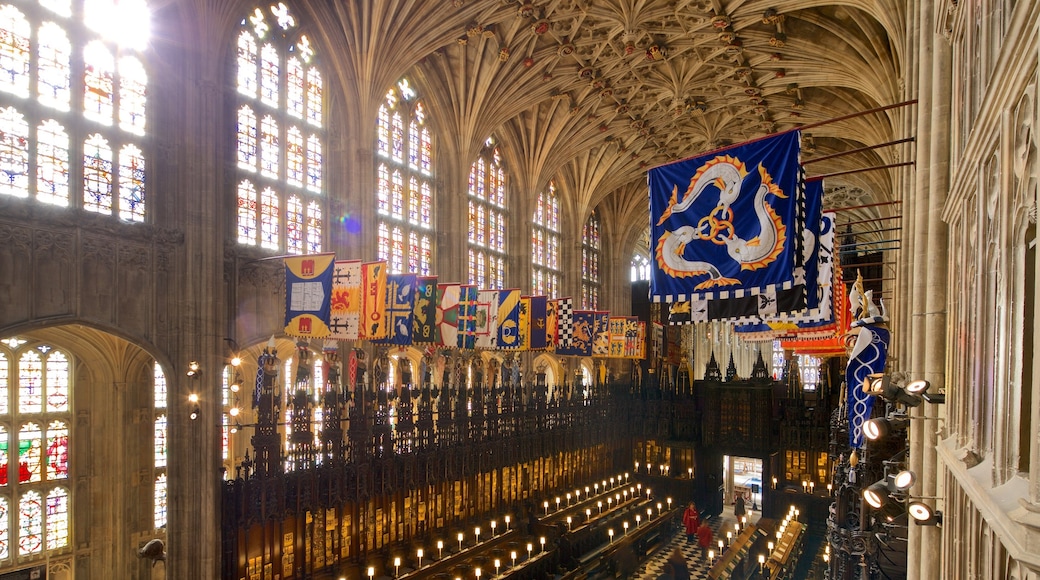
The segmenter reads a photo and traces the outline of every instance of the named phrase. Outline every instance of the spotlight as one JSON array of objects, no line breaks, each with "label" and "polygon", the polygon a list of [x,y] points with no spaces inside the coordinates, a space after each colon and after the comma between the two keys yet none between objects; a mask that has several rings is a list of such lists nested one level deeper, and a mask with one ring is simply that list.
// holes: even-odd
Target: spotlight
[{"label": "spotlight", "polygon": [[885,504],[888,494],[888,487],[886,481],[882,479],[871,485],[862,492],[864,500],[874,509],[879,509]]},{"label": "spotlight", "polygon": [[913,391],[893,382],[889,375],[880,373],[874,373],[867,376],[862,387],[867,394],[878,396],[890,402],[902,404],[909,407],[915,407],[921,404],[922,398],[917,394],[927,389],[928,381],[916,381],[912,383],[917,390]]},{"label": "spotlight", "polygon": [[920,501],[912,501],[908,507],[908,512],[910,516],[918,524],[932,526],[940,525],[942,521],[942,512],[934,510],[926,504]]},{"label": "spotlight", "polygon": [[930,385],[928,381],[922,379],[918,379],[908,383],[904,388],[909,393],[915,395],[921,395],[929,389]]},{"label": "spotlight", "polygon": [[895,490],[900,492],[904,492],[910,489],[916,482],[916,475],[913,471],[907,470],[902,470],[895,475],[892,480]]},{"label": "spotlight", "polygon": [[883,438],[893,431],[906,428],[909,423],[909,419],[905,414],[899,413],[893,413],[886,417],[870,419],[863,424],[863,433],[866,438],[871,441],[876,441]]},{"label": "spotlight", "polygon": [[200,414],[200,409],[198,405],[195,405],[191,412],[189,416],[190,419],[194,421],[194,420],[199,419],[198,418]]},{"label": "spotlight", "polygon": [[197,403],[199,400],[199,395],[195,393],[191,393],[188,398],[190,403]]},{"label": "spotlight", "polygon": [[233,367],[237,367],[241,365],[241,358],[237,356],[235,356],[231,358],[230,363]]},{"label": "spotlight", "polygon": [[200,364],[196,361],[190,361],[188,364],[188,369],[186,373],[187,376],[193,378],[197,378],[199,374],[200,370]]}]

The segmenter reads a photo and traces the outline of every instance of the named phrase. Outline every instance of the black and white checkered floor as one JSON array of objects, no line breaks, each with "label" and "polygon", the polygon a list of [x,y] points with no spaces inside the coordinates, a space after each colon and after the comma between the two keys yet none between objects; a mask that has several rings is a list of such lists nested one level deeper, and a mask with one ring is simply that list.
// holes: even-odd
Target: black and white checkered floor
[{"label": "black and white checkered floor", "polygon": [[[680,530],[669,543],[663,546],[648,559],[642,572],[634,577],[640,580],[656,580],[664,571],[666,562],[677,547],[685,557],[692,580],[707,580],[710,566],[706,556],[703,556],[695,538],[691,542],[687,542],[686,535]],[[724,512],[718,517],[709,519],[708,523],[713,532],[713,542],[717,542],[720,536],[724,539],[726,530],[732,530],[736,520],[733,514],[733,506],[726,506]],[[753,519],[759,518],[756,513]]]}]

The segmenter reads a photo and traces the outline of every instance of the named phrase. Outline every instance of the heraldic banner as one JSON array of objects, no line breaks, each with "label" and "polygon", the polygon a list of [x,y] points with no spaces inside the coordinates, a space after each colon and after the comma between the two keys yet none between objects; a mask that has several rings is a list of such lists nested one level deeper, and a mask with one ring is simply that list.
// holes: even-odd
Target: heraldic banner
[{"label": "heraldic banner", "polygon": [[791,132],[726,150],[655,168],[649,171],[650,221],[653,253],[650,294],[654,302],[692,302],[691,321],[718,320],[742,320],[805,309],[804,266],[799,243],[804,215],[799,132]]},{"label": "heraldic banner", "polygon": [[302,338],[321,338],[329,336],[331,332],[329,326],[331,306],[334,254],[329,253],[284,258],[286,287],[285,326],[284,331],[286,335]]}]

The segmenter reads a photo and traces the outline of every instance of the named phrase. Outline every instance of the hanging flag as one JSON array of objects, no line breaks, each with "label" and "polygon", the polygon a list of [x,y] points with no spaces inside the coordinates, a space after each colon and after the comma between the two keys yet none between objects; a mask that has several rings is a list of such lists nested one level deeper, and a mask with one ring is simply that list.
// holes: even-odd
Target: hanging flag
[{"label": "hanging flag", "polygon": [[569,345],[558,347],[557,354],[575,356],[591,356],[596,326],[595,312],[578,310],[572,313],[572,330],[571,339]]},{"label": "hanging flag", "polygon": [[626,356],[626,334],[628,321],[627,317],[611,316],[608,319],[609,351],[610,358],[620,358]]},{"label": "hanging flag", "polygon": [[359,328],[359,338],[369,340],[386,338],[388,333],[386,299],[387,287],[387,269],[385,261],[362,263],[361,314],[361,320]]},{"label": "hanging flag", "polygon": [[765,318],[756,324],[735,325],[734,329],[744,341],[769,341],[806,330],[834,324],[834,310],[835,268],[833,256],[835,212],[827,212],[821,216],[817,247],[813,257],[816,265],[813,269],[806,268],[807,273],[811,272],[815,279],[813,283],[806,283],[807,292],[814,297],[815,305],[797,313],[779,315]]},{"label": "hanging flag", "polygon": [[436,324],[438,303],[437,298],[437,276],[418,276],[416,282],[416,289],[412,321],[413,325],[412,332],[412,343],[437,343]]},{"label": "hanging flag", "polygon": [[519,328],[520,292],[517,288],[516,289],[499,290],[497,342],[498,348],[503,349],[514,349],[519,348],[520,342]]},{"label": "hanging flag", "polygon": [[545,330],[546,334],[546,345],[545,347],[547,351],[555,351],[558,340],[557,331],[558,333],[557,300],[549,299],[546,302]]},{"label": "hanging flag", "polygon": [[630,352],[630,358],[643,359],[646,357],[646,335],[647,325],[645,321],[640,320],[636,320],[635,338],[634,343]]},{"label": "hanging flag", "polygon": [[479,289],[476,285],[460,285],[460,291],[458,317],[458,327],[457,344],[458,348],[471,349],[475,348],[476,338],[476,318]]},{"label": "hanging flag", "polygon": [[375,341],[382,344],[407,345],[412,344],[413,312],[417,280],[416,274],[405,273],[403,274],[391,274],[387,276],[386,306],[389,318],[387,339]]},{"label": "hanging flag", "polygon": [[664,325],[655,321],[651,323],[651,333],[652,337],[651,342],[651,359],[663,358],[664,354]]},{"label": "hanging flag", "polygon": [[561,347],[569,347],[571,341],[573,330],[573,299],[570,297],[556,299],[557,333],[556,345],[557,349]]},{"label": "hanging flag", "polygon": [[530,317],[529,321],[530,347],[531,350],[544,350],[547,344],[546,321],[546,315],[548,299],[547,296],[532,296],[530,299]]},{"label": "hanging flag", "polygon": [[494,349],[497,345],[498,321],[498,310],[499,290],[480,290],[478,296],[476,319],[476,349]]},{"label": "hanging flag", "polygon": [[361,270],[362,262],[358,260],[337,260],[334,264],[332,298],[330,319],[331,339],[358,341],[360,315],[361,311]]},{"label": "hanging flag", "polygon": [[525,351],[530,349],[530,328],[531,296],[522,296],[520,299],[518,321],[519,349]]},{"label": "hanging flag", "polygon": [[324,338],[331,333],[329,326],[330,321],[334,255],[332,253],[290,257],[284,259],[286,287],[285,318],[285,334],[295,337],[308,338]]},{"label": "hanging flag", "polygon": [[715,153],[655,168],[649,172],[651,235],[653,253],[650,297],[657,302],[691,302],[691,320],[737,320],[799,310],[805,307],[804,266],[800,250],[803,213],[799,156],[800,133],[795,131]]},{"label": "hanging flag", "polygon": [[864,292],[861,275],[858,277],[849,294],[849,304],[856,320],[851,324],[855,338],[848,360],[845,373],[846,395],[846,403],[848,411],[849,443],[852,448],[862,448],[864,444],[863,423],[871,417],[874,396],[865,392],[863,385],[869,374],[884,372],[887,356],[890,333],[884,325],[887,321],[887,313],[874,305],[871,291]]},{"label": "hanging flag", "polygon": [[454,283],[439,283],[438,288],[438,303],[436,319],[437,328],[438,344],[451,347],[457,347],[458,341],[458,311],[460,295],[460,284]]},{"label": "hanging flag", "polygon": [[592,350],[592,356],[607,357],[610,353],[610,334],[609,321],[610,317],[608,311],[595,311],[594,318],[595,323]]}]

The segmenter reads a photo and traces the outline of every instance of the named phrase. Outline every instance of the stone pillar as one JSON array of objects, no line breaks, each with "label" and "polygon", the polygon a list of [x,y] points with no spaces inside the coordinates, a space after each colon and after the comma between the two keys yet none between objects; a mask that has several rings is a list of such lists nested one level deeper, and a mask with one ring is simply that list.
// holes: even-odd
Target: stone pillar
[{"label": "stone pillar", "polygon": [[[948,41],[938,35],[933,21],[922,21],[922,33],[932,39],[931,71],[922,70],[922,74],[932,74],[931,105],[929,109],[921,109],[920,116],[929,119],[931,144],[929,150],[928,235],[926,253],[931,259],[927,260],[924,321],[924,378],[930,382],[934,392],[945,388],[947,283],[948,253],[949,242],[946,223],[942,220],[942,212],[948,196],[950,181],[951,73],[951,47]],[[934,421],[918,421],[914,429],[921,432],[923,452],[921,458],[919,496],[939,496],[936,425]],[[920,579],[925,580],[937,580],[940,576],[941,531],[936,526],[922,526],[920,532]],[[927,404],[916,409],[915,416],[937,417],[945,408]],[[908,563],[916,561],[910,556]],[[930,2],[926,3],[931,14]]]},{"label": "stone pillar", "polygon": [[[926,337],[924,314],[927,310],[925,296],[929,256],[927,252],[928,218],[927,214],[930,173],[930,151],[932,143],[931,121],[932,91],[932,55],[934,40],[933,0],[920,0],[915,3],[918,15],[916,28],[918,45],[917,93],[916,158],[916,185],[910,193],[910,199],[904,197],[903,260],[909,265],[906,272],[908,280],[906,297],[909,307],[904,310],[910,320],[907,328],[908,334],[901,339],[906,345],[906,359],[900,362],[904,371],[914,378],[923,375]],[[921,556],[921,526],[910,524],[907,531],[908,541],[907,580],[920,580],[918,564]],[[921,422],[915,422],[908,431],[909,441],[909,468],[920,475],[924,470]],[[913,491],[918,496],[923,486],[918,484]]]}]

